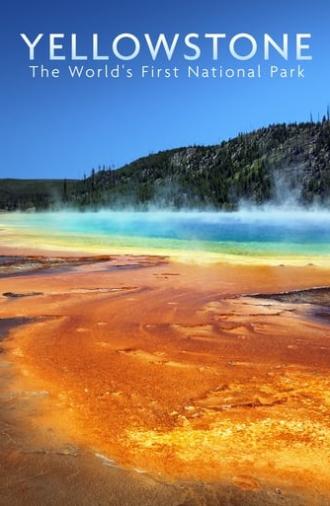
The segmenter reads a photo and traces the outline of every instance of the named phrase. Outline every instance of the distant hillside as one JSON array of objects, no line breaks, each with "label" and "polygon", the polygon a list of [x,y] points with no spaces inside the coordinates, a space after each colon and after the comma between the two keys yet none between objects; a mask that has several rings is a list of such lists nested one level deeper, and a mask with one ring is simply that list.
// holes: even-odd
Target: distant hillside
[{"label": "distant hillside", "polygon": [[46,209],[62,205],[68,201],[69,195],[76,190],[78,181],[72,180],[56,180],[46,179],[42,180],[22,179],[0,179],[0,210],[13,210]]},{"label": "distant hillside", "polygon": [[283,200],[292,199],[303,205],[314,203],[330,204],[330,122],[324,118],[322,122],[316,123],[286,124],[272,125],[247,134],[241,134],[233,139],[214,146],[198,146],[174,149],[147,156],[116,170],[102,170],[81,181],[33,181],[17,182],[0,180],[0,208],[22,208],[29,207],[44,208],[51,207],[58,203],[79,208],[100,207],[135,206],[142,209],[150,205],[181,207],[209,207],[233,209],[243,200],[259,205],[273,200],[280,204]]}]

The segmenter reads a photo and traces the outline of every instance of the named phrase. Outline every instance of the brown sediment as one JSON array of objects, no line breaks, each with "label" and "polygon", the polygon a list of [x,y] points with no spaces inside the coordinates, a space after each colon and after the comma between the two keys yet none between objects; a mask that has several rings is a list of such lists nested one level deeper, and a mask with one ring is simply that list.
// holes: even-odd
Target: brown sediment
[{"label": "brown sediment", "polygon": [[[0,279],[0,318],[24,317],[38,319],[11,331],[5,349],[10,362],[25,375],[11,378],[11,389],[49,392],[32,418],[39,431],[50,425],[58,436],[84,453],[83,468],[90,465],[97,474],[87,455],[93,451],[110,470],[118,467],[139,482],[135,475],[158,477],[163,485],[169,479],[173,488],[169,497],[157,500],[156,504],[211,504],[218,504],[221,498],[229,504],[327,504],[330,496],[330,378],[330,329],[327,322],[313,319],[310,312],[313,301],[301,298],[280,300],[270,294],[330,286],[330,271],[311,266],[287,268],[264,266],[216,265],[193,266],[171,262],[162,257],[126,256],[103,258],[101,263],[79,258],[66,271],[34,273]],[[30,295],[23,297],[7,296],[11,294]],[[120,501],[107,504],[126,504]]]},{"label": "brown sediment", "polygon": [[[148,267],[150,264],[150,259],[141,257],[139,263],[134,264],[134,257],[124,257],[124,261],[118,261],[118,257],[113,258],[109,255],[87,256],[83,256],[77,255],[73,257],[61,256],[50,256],[46,257],[41,255],[20,256],[0,255],[0,278],[5,277],[9,277],[43,273],[51,274],[55,274],[59,272],[63,273],[72,270],[72,268],[86,266],[93,264],[95,270],[95,264],[101,264],[102,268],[104,263],[106,264],[108,269],[130,269]],[[157,262],[163,263],[165,258],[159,257]]]}]

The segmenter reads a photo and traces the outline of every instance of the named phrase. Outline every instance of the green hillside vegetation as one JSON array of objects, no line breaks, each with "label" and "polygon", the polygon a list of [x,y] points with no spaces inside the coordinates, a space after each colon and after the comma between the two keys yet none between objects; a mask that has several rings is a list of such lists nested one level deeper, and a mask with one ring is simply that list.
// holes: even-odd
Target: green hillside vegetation
[{"label": "green hillside vegetation", "polygon": [[40,179],[36,180],[30,179],[0,179],[0,209],[5,210],[39,210],[51,208],[64,204],[68,203],[68,196],[72,194],[75,190],[78,182],[74,180],[62,180]]},{"label": "green hillside vegetation", "polygon": [[90,176],[80,181],[30,181],[0,180],[0,209],[45,209],[59,206],[68,206],[79,209],[109,207],[124,207],[131,206],[141,209],[151,206],[180,208],[185,207],[209,207],[228,210],[235,209],[242,200],[258,205],[271,201],[280,203],[286,194],[292,194],[300,205],[316,203],[327,205],[330,201],[330,121],[324,117],[322,122],[311,122],[296,124],[277,124],[246,134],[241,134],[233,139],[214,146],[195,146],[164,151],[141,158],[117,170],[104,169],[97,171],[93,170]]}]

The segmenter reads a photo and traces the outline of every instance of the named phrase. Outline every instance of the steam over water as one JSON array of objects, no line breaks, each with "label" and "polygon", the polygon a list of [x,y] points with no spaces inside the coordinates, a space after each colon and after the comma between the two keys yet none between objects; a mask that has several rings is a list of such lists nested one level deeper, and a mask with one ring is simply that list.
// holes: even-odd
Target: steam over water
[{"label": "steam over water", "polygon": [[268,209],[266,210],[247,210],[230,213],[214,212],[183,211],[179,212],[161,211],[140,212],[130,211],[70,212],[24,213],[4,214],[0,215],[0,226],[23,235],[28,231],[39,232],[51,246],[52,237],[62,237],[67,244],[78,238],[82,241],[94,246],[144,247],[150,249],[189,249],[242,255],[275,254],[307,254],[330,255],[330,211],[313,211]]}]

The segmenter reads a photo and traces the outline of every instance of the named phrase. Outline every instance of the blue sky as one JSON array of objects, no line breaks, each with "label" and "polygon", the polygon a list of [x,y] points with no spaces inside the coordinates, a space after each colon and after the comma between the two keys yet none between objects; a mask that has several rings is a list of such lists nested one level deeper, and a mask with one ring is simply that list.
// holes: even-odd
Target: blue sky
[{"label": "blue sky", "polygon": [[[195,144],[212,144],[246,131],[277,122],[307,120],[311,111],[317,117],[318,112],[323,113],[330,101],[330,2],[326,0],[311,2],[292,0],[261,1],[169,0],[165,2],[124,0],[64,1],[7,1],[1,3],[1,27],[2,67],[0,80],[1,132],[0,177],[81,177],[93,167],[112,164],[120,166],[148,153],[179,146]],[[138,78],[130,80],[73,80],[68,77],[52,80],[32,79],[28,70],[27,48],[19,37],[21,31],[33,36],[40,32],[77,33],[81,49],[88,51],[91,33],[99,32],[103,50],[108,42],[110,51],[112,37],[122,32],[131,32],[140,36],[146,32],[155,35],[162,31],[172,36],[175,32],[185,33],[225,32],[232,35],[238,32],[249,32],[260,38],[265,31],[276,37],[283,33],[312,32],[313,61],[305,63],[306,75],[304,80],[198,80],[142,80]],[[196,64],[211,66],[210,52],[203,43],[203,57]],[[36,62],[49,64],[46,56],[46,46],[40,43],[41,52]],[[232,61],[224,51],[224,57],[217,65],[241,65]],[[134,66],[151,62],[143,51]],[[173,63],[186,68],[187,63],[178,55]],[[66,67],[69,63],[52,62],[50,66]],[[159,58],[158,66],[168,66],[164,58]],[[259,64],[259,56],[252,63]],[[110,66],[119,62],[112,60]],[[297,63],[292,59],[289,65]],[[98,62],[94,66],[104,65]]]}]

